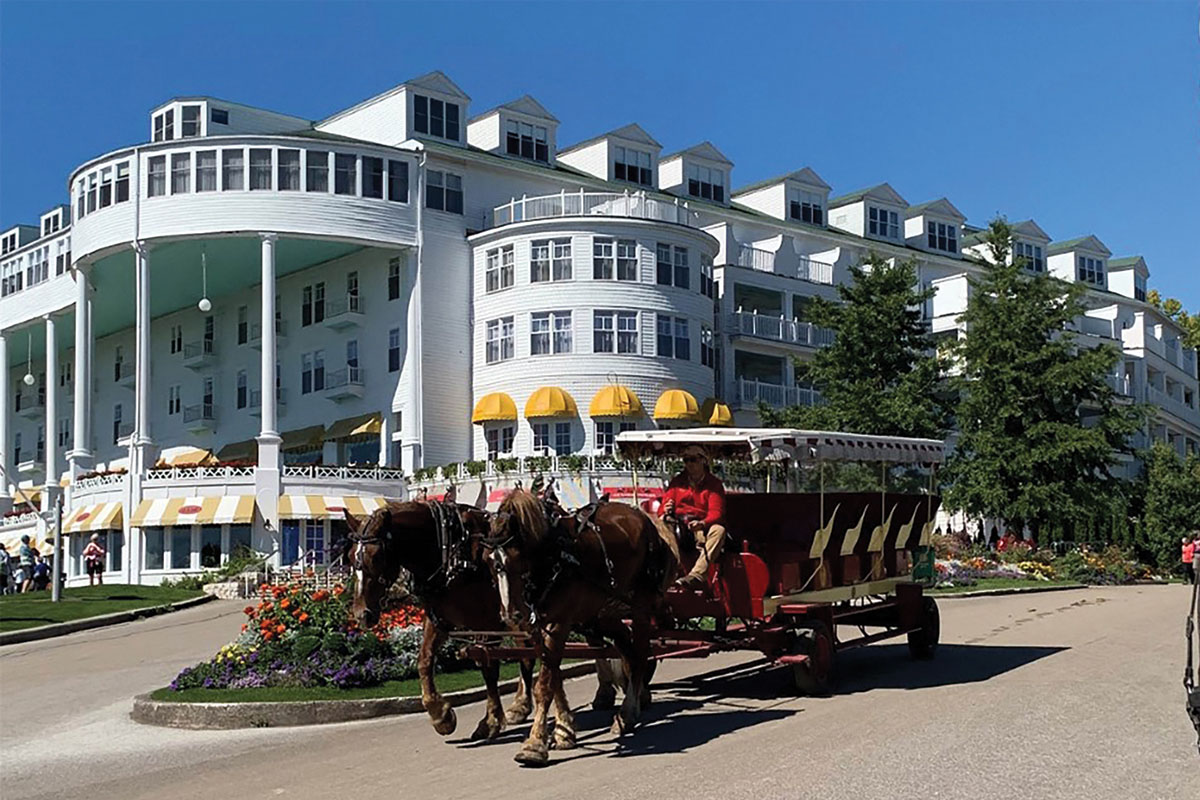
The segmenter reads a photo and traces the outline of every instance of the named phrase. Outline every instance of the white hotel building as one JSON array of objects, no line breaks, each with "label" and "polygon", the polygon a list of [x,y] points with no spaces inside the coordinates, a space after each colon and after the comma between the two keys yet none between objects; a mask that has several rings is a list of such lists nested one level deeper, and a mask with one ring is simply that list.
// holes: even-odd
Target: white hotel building
[{"label": "white hotel building", "polygon": [[[616,432],[629,427],[754,421],[759,402],[780,406],[819,400],[796,380],[794,364],[831,340],[804,318],[810,297],[835,297],[834,287],[868,251],[918,260],[921,283],[938,289],[925,311],[933,331],[954,335],[969,292],[978,232],[946,198],[913,205],[887,184],[839,196],[808,166],[735,190],[732,162],[708,141],[669,154],[636,123],[561,149],[553,115],[529,95],[471,117],[468,96],[443,73],[434,71],[317,122],[206,97],[175,97],[149,113],[146,142],[115,149],[78,166],[67,178],[68,203],[0,234],[0,486],[1,538],[11,543],[26,531],[44,540],[46,524],[35,514],[65,492],[70,576],[81,578],[80,544],[93,530],[106,537],[112,579],[148,583],[216,564],[245,543],[283,563],[328,557],[343,507],[359,510],[404,493],[402,475],[451,462],[558,454],[598,470]],[[1151,403],[1157,412],[1147,434],[1187,453],[1200,447],[1196,352],[1181,347],[1179,328],[1145,301],[1147,266],[1139,256],[1116,258],[1095,235],[1057,241],[1030,220],[1015,225],[1016,247],[1036,269],[1088,284],[1088,312],[1076,325],[1082,344],[1110,342],[1124,351],[1111,383],[1123,397]]]}]

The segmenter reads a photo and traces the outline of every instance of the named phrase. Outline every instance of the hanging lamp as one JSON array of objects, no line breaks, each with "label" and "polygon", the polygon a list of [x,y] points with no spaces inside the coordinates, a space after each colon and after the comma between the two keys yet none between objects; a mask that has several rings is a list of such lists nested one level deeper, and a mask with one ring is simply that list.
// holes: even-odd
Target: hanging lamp
[{"label": "hanging lamp", "polygon": [[202,247],[202,296],[197,305],[200,311],[206,313],[211,310],[212,305],[207,295],[207,280],[206,257],[206,245]]}]

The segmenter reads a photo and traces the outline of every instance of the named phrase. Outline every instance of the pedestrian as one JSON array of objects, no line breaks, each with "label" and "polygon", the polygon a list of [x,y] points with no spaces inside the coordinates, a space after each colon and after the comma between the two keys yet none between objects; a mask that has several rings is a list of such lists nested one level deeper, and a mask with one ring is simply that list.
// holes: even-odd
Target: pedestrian
[{"label": "pedestrian", "polygon": [[27,534],[23,534],[20,540],[21,543],[18,549],[18,557],[21,574],[20,592],[26,592],[31,591],[33,582],[34,552],[30,544],[30,536]]},{"label": "pedestrian", "polygon": [[99,537],[98,533],[93,533],[87,546],[82,554],[86,564],[86,569],[89,579],[89,585],[103,585],[103,570],[106,553],[104,548],[99,542]]},{"label": "pedestrian", "polygon": [[50,580],[50,568],[44,557],[39,555],[34,566],[33,577],[34,590],[39,591],[43,591],[48,587]]},{"label": "pedestrian", "polygon": [[0,542],[0,595],[5,595],[9,593],[9,580],[12,572],[9,555],[5,545]]},{"label": "pedestrian", "polygon": [[1183,564],[1185,579],[1189,585],[1194,584],[1196,579],[1195,562],[1197,547],[1197,543],[1200,542],[1200,536],[1194,539],[1190,536],[1186,536],[1181,539],[1181,559]]}]

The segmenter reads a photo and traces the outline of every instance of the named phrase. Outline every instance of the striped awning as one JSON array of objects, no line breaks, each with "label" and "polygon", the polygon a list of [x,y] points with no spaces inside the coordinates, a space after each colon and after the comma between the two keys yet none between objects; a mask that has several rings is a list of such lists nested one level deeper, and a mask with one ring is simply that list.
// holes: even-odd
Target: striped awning
[{"label": "striped awning", "polygon": [[281,436],[281,450],[287,450],[321,448],[325,438],[325,427],[321,425],[315,425],[295,430],[283,432]]},{"label": "striped awning", "polygon": [[389,501],[379,496],[336,496],[314,495],[282,495],[279,501],[278,511],[280,519],[342,519],[347,511],[355,517],[366,517]]},{"label": "striped awning", "polygon": [[257,457],[257,443],[255,439],[250,439],[242,441],[225,444],[217,453],[217,458],[221,461],[254,461]]},{"label": "striped awning", "polygon": [[118,501],[86,506],[71,512],[63,524],[64,533],[70,534],[75,533],[90,532],[113,529],[121,529],[123,521],[123,503]]},{"label": "striped awning", "polygon": [[215,464],[217,459],[209,449],[187,446],[178,446],[169,448],[163,450],[157,463],[157,467],[207,466]]},{"label": "striped awning", "polygon": [[253,522],[255,507],[254,498],[251,494],[210,497],[183,497],[143,500],[133,514],[130,524],[135,527],[184,526],[218,524],[244,524]]},{"label": "striped awning", "polygon": [[331,441],[359,435],[379,434],[382,429],[382,416],[378,412],[374,412],[338,421],[331,425],[324,435],[325,441]]}]

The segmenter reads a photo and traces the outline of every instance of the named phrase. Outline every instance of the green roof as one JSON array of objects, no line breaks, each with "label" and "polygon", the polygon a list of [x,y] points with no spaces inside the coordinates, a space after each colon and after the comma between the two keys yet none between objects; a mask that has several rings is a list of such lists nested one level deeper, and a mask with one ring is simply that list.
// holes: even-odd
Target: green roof
[{"label": "green roof", "polygon": [[882,183],[834,198],[829,201],[829,205],[831,208],[856,202],[862,200],[866,195],[879,188],[886,185]]},{"label": "green roof", "polygon": [[1096,238],[1091,234],[1058,242],[1052,242],[1048,248],[1048,254],[1053,255],[1072,251],[1089,239]]}]

